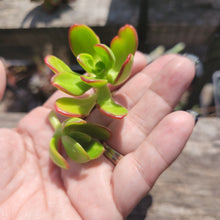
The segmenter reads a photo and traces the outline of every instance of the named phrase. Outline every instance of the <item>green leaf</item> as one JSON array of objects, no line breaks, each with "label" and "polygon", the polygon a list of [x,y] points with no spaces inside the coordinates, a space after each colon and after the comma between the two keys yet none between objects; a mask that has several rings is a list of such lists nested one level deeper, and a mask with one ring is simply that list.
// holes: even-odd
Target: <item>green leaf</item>
[{"label": "green leaf", "polygon": [[55,106],[57,111],[62,114],[69,117],[84,117],[88,115],[95,105],[96,103],[96,94],[93,94],[88,97],[79,99],[77,99],[66,97],[60,98],[56,100]]},{"label": "green leaf", "polygon": [[63,132],[68,135],[71,136],[72,136],[72,132],[73,133],[76,131],[84,133],[90,136],[95,139],[97,139],[101,141],[103,140],[107,140],[111,135],[111,131],[109,130],[105,127],[101,125],[94,123],[77,123],[69,122],[70,119],[66,119],[68,120],[64,121],[63,128]]},{"label": "green leaf", "polygon": [[83,82],[90,86],[97,88],[101,87],[107,84],[109,82],[105,79],[96,79],[93,77],[86,76],[82,76],[80,77]]},{"label": "green leaf", "polygon": [[133,63],[133,55],[131,54],[129,54],[126,60],[122,66],[119,72],[115,72],[114,70],[110,71],[109,70],[108,76],[107,76],[110,83],[114,85],[118,85],[124,82],[129,78],[131,71]]},{"label": "green leaf", "polygon": [[87,144],[85,144],[84,148],[89,156],[90,160],[96,159],[102,155],[104,153],[105,149],[103,145],[98,141],[93,140]]},{"label": "green leaf", "polygon": [[137,49],[138,43],[138,39],[136,31],[134,27],[130,25],[126,25],[121,28],[120,29],[117,36],[112,40],[110,47],[114,54],[116,59],[116,62],[114,68],[116,72],[119,71],[120,71],[121,67],[129,54],[134,54]]},{"label": "green leaf", "polygon": [[93,56],[95,55],[94,45],[100,43],[99,37],[96,35],[94,31],[87,26],[86,25],[74,24],[69,30],[69,42],[71,49],[73,53],[76,57],[80,54],[83,53],[87,53]]},{"label": "green leaf", "polygon": [[73,73],[73,72],[69,66],[67,65],[61,60],[55,56],[49,55],[47,55],[44,59],[45,64],[56,74],[59,73],[65,73],[65,72],[69,73]]},{"label": "green leaf", "polygon": [[77,125],[82,124],[86,124],[87,122],[87,121],[77,117],[73,117],[75,118],[69,118],[65,120],[62,124],[62,128],[64,129],[65,127],[77,124]]},{"label": "green leaf", "polygon": [[78,131],[73,131],[72,130],[71,135],[67,135],[69,136],[78,142],[82,145],[89,143],[92,139],[93,138],[89,135],[85,133]]},{"label": "green leaf", "polygon": [[77,60],[78,62],[87,73],[92,73],[95,65],[94,62],[94,61],[93,57],[89,54],[85,53],[82,53],[77,56]]},{"label": "green leaf", "polygon": [[104,64],[105,64],[105,68],[108,69],[112,68],[114,66],[115,62],[115,57],[111,49],[107,46],[103,44],[97,44],[94,47],[94,51],[95,49],[96,53]]},{"label": "green leaf", "polygon": [[[76,127],[80,125],[83,125],[87,123],[88,122],[80,118],[75,118],[75,117],[73,118],[69,118],[64,121],[63,121],[62,125],[63,133],[71,137],[77,141],[78,142],[82,144],[83,143],[87,143],[91,141],[92,137],[89,135],[79,130],[81,129],[72,129],[71,130],[71,126]],[[66,132],[69,131],[71,132]],[[68,129],[69,127],[70,129]]]},{"label": "green leaf", "polygon": [[62,143],[67,154],[71,159],[79,163],[84,163],[89,161],[90,160],[89,156],[82,146],[76,141],[72,138],[68,136],[64,135],[63,135],[61,139],[62,139]]},{"label": "green leaf", "polygon": [[97,103],[99,107],[101,112],[102,112],[108,116],[114,118],[121,119],[126,116],[128,112],[127,109],[120,105],[115,103],[111,95],[111,93],[108,87],[106,86],[104,86],[100,88],[95,89],[97,90]]},{"label": "green leaf", "polygon": [[67,169],[69,168],[69,166],[67,162],[58,151],[58,147],[59,141],[61,137],[61,131],[59,130],[57,130],[54,134],[50,142],[49,150],[50,156],[53,162],[58,166],[62,168]]},{"label": "green leaf", "polygon": [[68,73],[60,73],[55,75],[51,78],[51,82],[53,86],[66,93],[74,96],[78,96],[83,94],[92,87],[86,84],[81,80],[80,75],[76,74]]}]

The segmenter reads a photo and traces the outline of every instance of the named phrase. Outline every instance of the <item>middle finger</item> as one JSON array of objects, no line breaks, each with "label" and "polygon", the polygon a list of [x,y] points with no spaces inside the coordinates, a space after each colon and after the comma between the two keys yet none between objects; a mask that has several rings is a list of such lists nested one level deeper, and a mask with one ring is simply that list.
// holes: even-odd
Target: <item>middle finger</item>
[{"label": "middle finger", "polygon": [[[130,108],[129,113],[123,120],[115,120],[108,126],[113,132],[112,138],[109,141],[109,145],[113,147],[116,146],[118,151],[124,154],[134,150],[145,138],[163,117],[172,111],[181,96],[191,82],[194,76],[194,65],[189,59],[177,56],[169,61],[159,72],[152,80],[150,87],[146,88],[144,93],[134,106]],[[139,92],[139,85],[133,85],[133,96],[136,95],[135,91],[137,86]]]}]

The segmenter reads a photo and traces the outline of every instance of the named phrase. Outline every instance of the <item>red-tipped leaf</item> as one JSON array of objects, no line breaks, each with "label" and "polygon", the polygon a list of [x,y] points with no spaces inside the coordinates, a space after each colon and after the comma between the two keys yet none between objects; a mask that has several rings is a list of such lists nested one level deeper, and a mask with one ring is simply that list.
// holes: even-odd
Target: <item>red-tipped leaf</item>
[{"label": "red-tipped leaf", "polygon": [[[110,82],[112,82],[113,85],[117,85],[121,84],[127,80],[129,78],[131,71],[133,63],[133,55],[131,54],[129,54],[127,58],[123,64],[119,72],[119,73],[111,75],[111,72],[109,73],[108,78]],[[116,77],[116,78],[113,77],[117,76]],[[114,73],[113,71],[112,73]]]},{"label": "red-tipped leaf", "polygon": [[95,139],[102,140],[107,140],[111,135],[111,131],[107,128],[101,125],[94,123],[70,123],[67,121],[66,123],[65,121],[65,126],[63,130],[66,135],[72,136],[75,131],[81,132],[86,134],[90,136]]},{"label": "red-tipped leaf", "polygon": [[58,151],[58,147],[59,141],[61,137],[61,135],[60,131],[57,130],[53,136],[50,142],[49,150],[50,156],[53,162],[58,166],[62,168],[67,169],[69,168],[69,166],[67,162],[63,157]]},{"label": "red-tipped leaf", "polygon": [[99,88],[107,84],[109,82],[105,79],[96,79],[93,77],[86,76],[82,76],[80,77],[83,82],[92,87]]},{"label": "red-tipped leaf", "polygon": [[95,105],[96,103],[96,94],[93,94],[88,97],[79,99],[67,97],[60,98],[56,100],[55,107],[57,111],[59,113],[69,117],[84,117],[88,115]]},{"label": "red-tipped leaf", "polygon": [[79,96],[83,94],[92,87],[86,84],[81,80],[80,75],[76,74],[68,73],[60,73],[55,75],[51,78],[51,82],[53,86],[62,91],[68,94],[75,96]]},{"label": "red-tipped leaf", "polygon": [[96,53],[104,64],[105,64],[105,68],[108,69],[112,68],[114,66],[115,62],[115,57],[111,49],[107,46],[103,44],[97,44],[94,47],[94,51],[95,49]]},{"label": "red-tipped leaf", "polygon": [[98,37],[92,29],[85,25],[79,24],[74,24],[69,30],[69,41],[70,47],[72,51],[76,58],[79,54],[83,53],[87,53],[93,56],[94,56],[95,52],[94,49],[94,45],[100,43],[99,37]]},{"label": "red-tipped leaf", "polygon": [[[59,73],[73,73],[73,72],[69,66],[67,65],[60,59],[55,56],[51,55],[47,55],[44,59],[45,64],[56,74]],[[75,74],[77,74],[76,72]]]},{"label": "red-tipped leaf", "polygon": [[131,54],[135,55],[134,54],[137,49],[138,43],[138,38],[137,33],[134,27],[130,25],[127,24],[121,28],[120,29],[117,36],[112,40],[110,47],[113,52],[116,59],[116,62],[114,67],[115,71],[119,71],[121,68],[121,67],[127,58],[128,55]]}]

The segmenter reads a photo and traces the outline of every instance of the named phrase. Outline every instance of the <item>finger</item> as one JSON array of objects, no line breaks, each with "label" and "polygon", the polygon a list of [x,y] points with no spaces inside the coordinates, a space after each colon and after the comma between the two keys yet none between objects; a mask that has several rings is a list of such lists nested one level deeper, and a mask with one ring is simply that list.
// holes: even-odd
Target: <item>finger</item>
[{"label": "finger", "polygon": [[[154,78],[152,82],[150,87],[145,89],[144,93],[134,106],[130,106],[129,114],[122,120],[113,121],[108,127],[115,133],[109,141],[109,145],[113,147],[117,147],[117,150],[123,154],[125,154],[135,149],[145,138],[149,133],[157,124],[164,116],[171,112],[177,103],[184,92],[191,82],[194,76],[194,65],[189,59],[177,56],[169,61]],[[132,87],[138,87],[137,92],[141,84],[137,84],[137,86]],[[136,96],[136,92],[133,90],[133,96]]]},{"label": "finger", "polygon": [[[137,53],[136,60],[135,58],[133,70],[131,74],[132,77],[113,95],[115,101],[129,109],[131,109],[140,99],[149,87],[151,85],[153,77],[158,74],[161,70],[167,63],[168,62],[176,57],[176,55],[167,55],[160,58],[155,61],[148,66],[144,65],[146,61],[144,62],[145,57],[141,53]],[[100,123],[106,126],[108,126],[111,121],[112,123],[112,119],[104,115],[97,109],[93,112],[93,114],[87,119],[90,121],[94,121],[98,123]],[[140,64],[138,63],[142,63],[142,65]]]},{"label": "finger", "polygon": [[134,207],[146,194],[152,187],[159,176],[177,157],[180,153],[191,134],[195,123],[192,116],[185,112],[176,112],[169,115],[158,124],[152,132],[136,150],[122,158],[115,168],[112,181],[115,200],[119,209],[123,215],[125,217]]},{"label": "finger", "polygon": [[36,153],[38,157],[39,161],[45,161],[45,164],[50,162],[48,151],[48,149],[49,143],[53,133],[53,131],[52,127],[49,122],[48,118],[50,111],[50,109],[42,107],[37,107],[30,112],[21,119],[18,123],[16,130],[19,134],[23,135],[24,139],[27,143],[26,150],[29,152]]},{"label": "finger", "polygon": [[68,97],[70,96],[65,93],[59,90],[55,92],[54,91],[54,95],[53,93],[49,98],[43,105],[43,106],[52,110],[55,110],[55,104],[56,100],[62,97]]},{"label": "finger", "polygon": [[153,79],[162,68],[169,62],[173,59],[174,59],[179,55],[173,54],[167,54],[165,55],[164,55],[158,58],[144,68],[142,69],[142,73],[143,72],[147,75]]},{"label": "finger", "polygon": [[6,85],[6,72],[3,64],[0,60],[0,98],[1,100],[3,96],[5,91]]},{"label": "finger", "polygon": [[168,55],[163,57],[162,57],[157,60],[148,66],[147,66],[143,69],[130,80],[114,95],[114,99],[118,102],[130,109],[135,105],[146,92],[149,87],[150,87],[154,80],[158,75],[160,76],[163,70],[166,66],[169,63],[173,60],[174,60],[178,57],[175,55]]},{"label": "finger", "polygon": [[139,72],[145,67],[147,66],[147,60],[143,53],[142,53],[139,51],[138,50],[135,54],[134,59],[134,61],[131,72],[131,76],[132,76]]}]

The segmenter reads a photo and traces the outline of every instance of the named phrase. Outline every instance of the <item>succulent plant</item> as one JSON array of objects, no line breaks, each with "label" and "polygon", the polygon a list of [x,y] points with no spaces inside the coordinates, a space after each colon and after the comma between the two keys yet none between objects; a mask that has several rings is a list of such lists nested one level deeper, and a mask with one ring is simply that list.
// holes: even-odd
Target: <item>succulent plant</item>
[{"label": "succulent plant", "polygon": [[[55,164],[63,168],[68,168],[67,162],[59,152],[59,143],[61,142],[68,156],[73,160],[80,163],[88,162],[102,155],[105,150],[103,142],[107,140],[111,134],[109,130],[101,125],[86,122],[83,118],[89,115],[95,105],[106,115],[117,119],[121,119],[127,115],[127,109],[114,101],[110,90],[108,84],[116,86],[125,82],[128,78],[130,74],[133,62],[133,56],[137,49],[138,39],[136,31],[132,25],[124,25],[119,31],[117,36],[113,38],[109,47],[101,43],[99,38],[92,29],[85,25],[73,25],[69,31],[69,41],[71,49],[77,60],[87,73],[82,75],[75,72],[61,60],[55,56],[49,55],[45,57],[45,63],[55,74],[51,79],[51,84],[58,89],[70,95],[70,97],[63,97],[56,100],[55,107],[57,112],[70,118],[60,123],[54,112],[50,114],[49,119],[55,131],[50,143],[50,155]],[[92,93],[86,97],[82,96],[92,89]]]},{"label": "succulent plant", "polygon": [[[110,47],[100,43],[99,37],[91,29],[85,25],[73,25],[69,31],[69,41],[71,49],[77,60],[87,73],[86,75],[81,75],[73,71],[61,60],[55,56],[49,55],[45,58],[45,62],[55,74],[51,81],[55,87],[75,97],[61,98],[56,101],[56,110],[62,114],[71,117],[83,117],[87,116],[96,104],[104,114],[114,118],[123,118],[127,113],[127,109],[114,102],[108,84],[117,85],[121,84],[128,79],[133,63],[133,56],[137,48],[138,39],[135,29],[130,25],[126,25],[119,30],[118,34],[111,42]],[[77,98],[74,96],[80,96],[82,95],[92,87],[94,90],[93,94],[85,98]]]},{"label": "succulent plant", "polygon": [[51,124],[55,130],[55,132],[51,140],[49,149],[51,158],[56,165],[65,169],[70,168],[67,162],[64,158],[59,151],[59,146],[61,142],[68,156],[73,160],[79,163],[84,163],[97,158],[102,155],[105,150],[104,145],[100,142],[107,140],[111,136],[111,132],[105,127],[101,125],[93,123],[89,123],[81,118],[70,118],[61,123],[58,119],[55,113],[52,111],[49,116],[49,119]]}]

